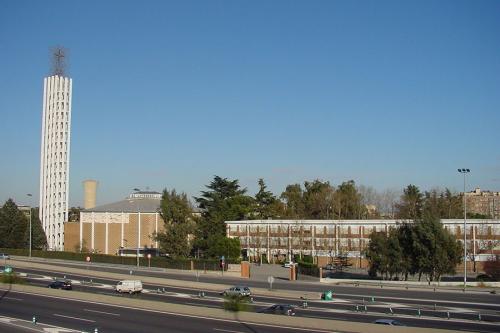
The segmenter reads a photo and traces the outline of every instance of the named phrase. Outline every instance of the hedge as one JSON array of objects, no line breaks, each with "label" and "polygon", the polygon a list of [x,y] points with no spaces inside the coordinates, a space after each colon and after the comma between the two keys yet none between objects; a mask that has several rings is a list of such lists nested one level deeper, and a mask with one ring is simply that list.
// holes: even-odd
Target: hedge
[{"label": "hedge", "polygon": [[[32,250],[32,257],[55,259],[69,260],[85,262],[88,255],[91,259],[91,262],[127,265],[137,265],[137,257],[124,257],[120,256],[90,253],[81,253],[58,251],[52,251]],[[215,271],[220,270],[220,264],[218,259],[196,259],[192,258],[178,259],[173,259],[162,257],[152,257],[150,260],[151,267],[166,268],[185,270],[191,270],[191,262],[193,262],[193,270],[206,270]],[[30,252],[26,249],[12,249],[0,248],[0,253],[8,253],[9,255],[28,256]],[[148,258],[139,257],[139,264],[143,267],[148,266]],[[226,260],[226,264],[239,264],[240,260]]]}]

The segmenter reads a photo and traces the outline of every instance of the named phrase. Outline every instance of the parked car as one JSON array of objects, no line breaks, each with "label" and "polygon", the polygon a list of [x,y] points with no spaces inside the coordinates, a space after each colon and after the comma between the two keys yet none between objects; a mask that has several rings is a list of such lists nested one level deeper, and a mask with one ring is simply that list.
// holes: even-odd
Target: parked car
[{"label": "parked car", "polygon": [[54,281],[48,285],[48,288],[55,289],[72,290],[72,286],[71,281],[67,280],[57,280],[55,281]]},{"label": "parked car", "polygon": [[251,296],[251,292],[249,288],[245,286],[235,286],[221,292],[220,294],[224,296],[240,296],[244,297],[247,296]]},{"label": "parked car", "polygon": [[280,315],[284,315],[293,316],[296,314],[294,306],[286,304],[276,304],[256,312],[260,313],[275,314]]},{"label": "parked car", "polygon": [[289,268],[294,265],[296,264],[293,262],[285,262],[282,266],[282,267]]},{"label": "parked car", "polygon": [[139,293],[143,291],[142,281],[138,280],[123,280],[118,282],[115,288],[116,291],[120,293],[124,293],[123,292],[131,294],[135,293]]},{"label": "parked car", "polygon": [[334,265],[330,264],[328,264],[324,266],[323,269],[326,270],[334,270]]},{"label": "parked car", "polygon": [[5,253],[0,253],[0,259],[10,259],[10,258],[9,254]]},{"label": "parked car", "polygon": [[405,325],[398,321],[393,319],[378,319],[373,322],[375,324],[383,325],[398,326],[405,326]]}]

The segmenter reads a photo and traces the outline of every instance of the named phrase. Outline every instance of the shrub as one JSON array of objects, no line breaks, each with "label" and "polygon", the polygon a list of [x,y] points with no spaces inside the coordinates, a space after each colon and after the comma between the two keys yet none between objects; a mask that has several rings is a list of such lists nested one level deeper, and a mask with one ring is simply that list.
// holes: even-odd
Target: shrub
[{"label": "shrub", "polygon": [[242,297],[238,295],[229,295],[224,297],[224,310],[229,311],[237,312],[240,311],[249,311],[249,309],[248,298]]},{"label": "shrub", "polygon": [[24,279],[23,279],[16,274],[14,273],[3,273],[1,278],[1,282],[7,284],[24,284]]}]

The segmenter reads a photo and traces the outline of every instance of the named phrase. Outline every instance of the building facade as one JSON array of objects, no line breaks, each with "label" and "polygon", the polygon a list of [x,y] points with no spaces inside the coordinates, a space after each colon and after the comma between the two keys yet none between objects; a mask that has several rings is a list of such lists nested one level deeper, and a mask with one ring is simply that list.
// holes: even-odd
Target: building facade
[{"label": "building facade", "polygon": [[158,244],[153,235],[164,230],[164,224],[160,214],[161,193],[147,191],[143,192],[139,191],[131,194],[125,200],[84,210],[80,212],[80,222],[70,222],[66,224],[65,237],[65,251],[86,251],[111,255],[118,254],[119,249],[158,248]]},{"label": "building facade", "polygon": [[[252,260],[259,260],[264,254],[268,261],[291,259],[295,254],[308,255],[319,258],[329,258],[342,254],[346,254],[350,257],[360,259],[369,242],[370,233],[382,231],[388,233],[391,228],[396,228],[403,222],[399,220],[247,220],[245,221],[225,221],[227,236],[231,238],[239,238],[243,253]],[[467,220],[467,248],[471,258],[479,259],[479,255],[491,253],[500,250],[500,220]],[[459,239],[463,239],[463,220],[455,219],[442,219],[443,226]]]},{"label": "building facade", "polygon": [[49,250],[64,250],[64,224],[68,219],[69,191],[69,170],[70,148],[71,118],[72,84],[72,78],[54,75],[44,79],[43,109],[42,122],[40,175],[40,195],[39,202],[41,222],[47,238],[47,242]]},{"label": "building facade", "polygon": [[483,215],[488,216],[494,219],[500,219],[500,192],[487,191],[483,191],[479,188],[474,189],[476,190],[470,192],[466,192],[467,212],[474,213]]}]

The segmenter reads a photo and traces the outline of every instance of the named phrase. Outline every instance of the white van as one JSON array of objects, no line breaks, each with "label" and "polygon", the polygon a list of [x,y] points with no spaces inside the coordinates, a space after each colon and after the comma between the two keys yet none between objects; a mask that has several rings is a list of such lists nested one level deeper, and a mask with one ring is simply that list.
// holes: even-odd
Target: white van
[{"label": "white van", "polygon": [[122,280],[117,283],[116,287],[116,291],[122,293],[124,293],[123,292],[132,294],[133,293],[140,293],[143,289],[142,282],[139,280]]}]

